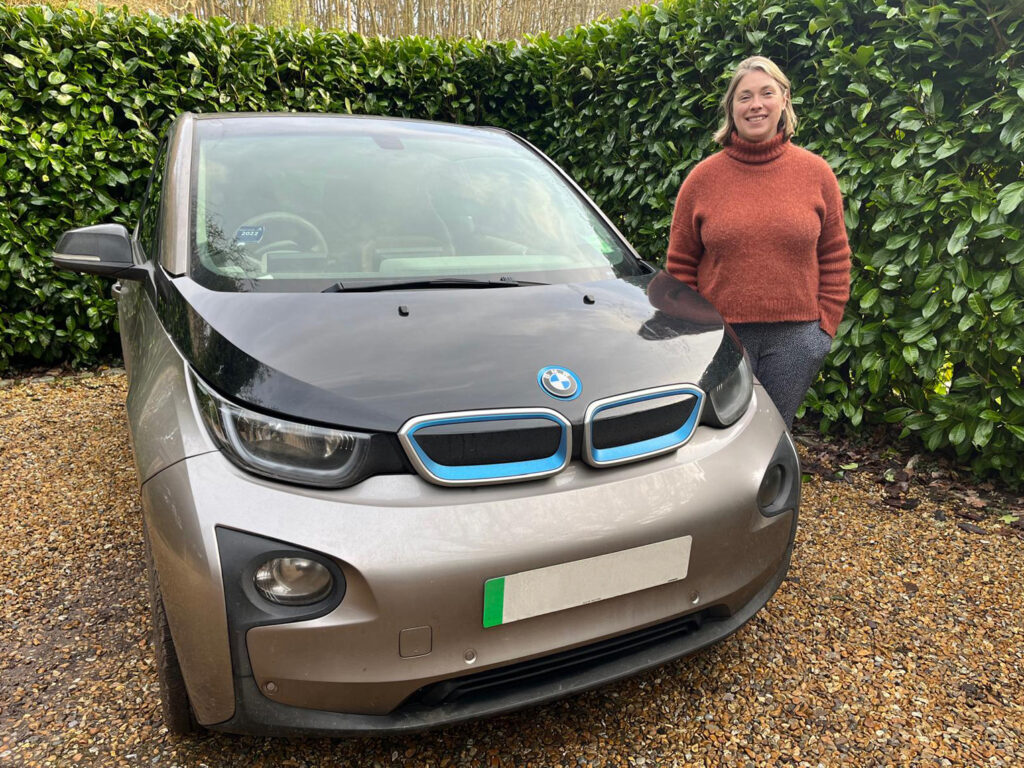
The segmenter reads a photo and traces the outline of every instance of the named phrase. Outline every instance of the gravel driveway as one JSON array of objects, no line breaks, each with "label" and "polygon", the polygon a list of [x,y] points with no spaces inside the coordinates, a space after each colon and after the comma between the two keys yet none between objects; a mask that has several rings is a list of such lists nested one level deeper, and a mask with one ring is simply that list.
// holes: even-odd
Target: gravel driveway
[{"label": "gravel driveway", "polygon": [[139,508],[124,416],[125,377],[109,370],[106,375],[6,383],[0,395],[0,766],[69,765],[231,766],[408,765],[451,766],[761,766],[1024,765],[1024,539],[992,509],[964,523],[964,501],[919,484],[910,491],[920,503],[911,511],[885,503],[882,486],[865,471],[839,480],[831,468],[806,482],[802,518],[791,575],[767,608],[737,634],[715,648],[612,686],[516,714],[406,738],[347,740],[276,740],[213,734],[177,741],[162,729],[157,709],[156,676],[150,654]]}]

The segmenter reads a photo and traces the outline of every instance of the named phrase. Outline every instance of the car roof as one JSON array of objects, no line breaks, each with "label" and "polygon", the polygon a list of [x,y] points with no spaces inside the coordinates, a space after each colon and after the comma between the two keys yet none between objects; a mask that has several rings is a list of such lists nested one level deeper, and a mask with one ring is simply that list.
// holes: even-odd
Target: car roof
[{"label": "car roof", "polygon": [[339,125],[346,125],[354,129],[372,127],[376,130],[407,132],[438,133],[461,133],[477,135],[482,131],[509,135],[510,131],[494,126],[479,126],[465,125],[448,122],[395,116],[299,112],[229,112],[195,113],[186,112],[179,116],[179,120],[193,120],[197,122],[218,121],[228,122],[237,120],[258,121],[262,130],[272,126],[286,132],[291,125],[296,127],[313,122],[325,123],[340,120]]}]

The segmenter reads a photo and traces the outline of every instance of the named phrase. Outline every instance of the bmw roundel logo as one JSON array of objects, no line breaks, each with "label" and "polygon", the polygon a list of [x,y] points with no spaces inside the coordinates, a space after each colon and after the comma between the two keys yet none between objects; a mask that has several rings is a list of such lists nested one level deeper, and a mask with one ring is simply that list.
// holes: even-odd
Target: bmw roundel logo
[{"label": "bmw roundel logo", "polygon": [[546,393],[554,397],[567,400],[576,398],[580,393],[581,387],[579,379],[571,370],[554,366],[550,366],[540,370],[538,374],[538,382]]}]

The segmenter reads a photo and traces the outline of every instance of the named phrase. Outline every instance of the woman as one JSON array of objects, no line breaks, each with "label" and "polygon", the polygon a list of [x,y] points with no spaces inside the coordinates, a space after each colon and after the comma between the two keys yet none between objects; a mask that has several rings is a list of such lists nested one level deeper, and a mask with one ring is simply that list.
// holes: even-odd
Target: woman
[{"label": "woman", "polygon": [[748,352],[754,371],[789,426],[831,346],[849,296],[850,262],[841,195],[834,173],[822,158],[789,142],[798,122],[790,99],[790,83],[780,69],[766,57],[754,56],[739,63],[722,102],[724,121],[714,137],[724,148],[700,163],[688,174],[677,195],[667,254],[666,270],[698,291],[714,305],[735,330]]}]

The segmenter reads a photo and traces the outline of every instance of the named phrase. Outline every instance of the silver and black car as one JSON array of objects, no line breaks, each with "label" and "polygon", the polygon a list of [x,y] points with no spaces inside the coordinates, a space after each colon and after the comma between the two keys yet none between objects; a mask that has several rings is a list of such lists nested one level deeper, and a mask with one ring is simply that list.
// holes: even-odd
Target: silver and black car
[{"label": "silver and black car", "polygon": [[196,727],[266,734],[337,734],[412,731],[510,710],[599,685],[695,651],[736,631],[770,599],[788,570],[799,503],[800,474],[792,440],[721,316],[690,288],[647,265],[564,172],[528,143],[505,131],[398,119],[292,114],[182,115],[172,125],[153,172],[134,234],[113,223],[68,231],[52,255],[58,267],[113,277],[128,381],[127,413],[140,485],[163,713],[171,731]]}]

